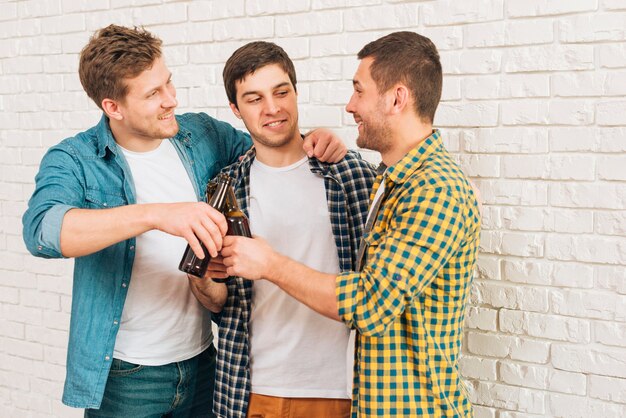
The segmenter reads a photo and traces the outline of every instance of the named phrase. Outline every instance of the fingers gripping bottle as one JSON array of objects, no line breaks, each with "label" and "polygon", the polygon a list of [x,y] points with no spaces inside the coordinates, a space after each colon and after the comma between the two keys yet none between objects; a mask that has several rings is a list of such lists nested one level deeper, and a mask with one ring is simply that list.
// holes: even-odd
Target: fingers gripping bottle
[{"label": "fingers gripping bottle", "polygon": [[[209,183],[207,187],[207,201],[213,208],[224,214],[228,224],[228,228],[227,235],[235,235],[251,237],[248,219],[243,212],[239,209],[232,185],[232,178],[225,174],[220,174],[215,181]],[[199,259],[188,244],[179,266],[179,270],[198,277],[203,277],[206,271],[211,258],[204,244],[200,241],[204,255],[204,259]],[[230,279],[220,279],[214,278],[213,280],[217,282],[225,282]]]},{"label": "fingers gripping bottle", "polygon": [[[211,257],[203,242],[199,241],[204,255],[203,259],[198,258],[188,244],[178,267],[180,271],[199,277],[203,277],[206,272]],[[231,179],[228,175],[219,174],[215,182],[210,182],[207,186],[206,193],[206,197],[208,204],[218,211],[223,212],[225,206]]]},{"label": "fingers gripping bottle", "polygon": [[[223,212],[228,225],[227,235],[237,236],[252,237],[247,216],[241,211],[237,203],[233,188],[229,187],[226,200],[225,208]],[[220,283],[225,283],[235,277],[231,276],[224,279],[218,278],[212,278],[213,281]]]}]

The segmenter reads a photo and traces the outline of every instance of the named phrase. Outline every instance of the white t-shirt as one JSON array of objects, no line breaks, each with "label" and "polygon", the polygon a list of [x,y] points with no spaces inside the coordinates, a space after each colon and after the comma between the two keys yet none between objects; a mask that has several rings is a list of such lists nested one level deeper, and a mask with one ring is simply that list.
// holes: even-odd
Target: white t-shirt
[{"label": "white t-shirt", "polygon": [[[178,265],[186,247],[186,240],[157,230],[151,230],[136,237],[135,256],[127,297],[124,305],[114,350],[114,357],[129,362],[144,365],[162,365],[191,358],[200,353],[211,344],[211,328],[210,319],[191,291],[186,275],[178,270]],[[165,203],[198,201],[193,186],[177,152],[169,140],[164,140],[158,148],[149,152],[138,153],[122,149],[131,171],[135,188],[137,203]]]},{"label": "white t-shirt", "polygon": [[[262,280],[254,282],[251,314],[249,323],[250,343],[251,392],[271,396],[292,397],[351,398],[347,388],[347,369],[352,367],[352,361],[348,362],[346,356],[348,346],[349,330],[343,323],[326,318],[307,307],[270,282]],[[339,263],[336,246],[331,227],[323,178],[310,172],[307,157],[287,167],[273,168],[254,160],[250,173],[250,223],[252,233],[265,239],[277,251],[322,272],[339,273]]]}]

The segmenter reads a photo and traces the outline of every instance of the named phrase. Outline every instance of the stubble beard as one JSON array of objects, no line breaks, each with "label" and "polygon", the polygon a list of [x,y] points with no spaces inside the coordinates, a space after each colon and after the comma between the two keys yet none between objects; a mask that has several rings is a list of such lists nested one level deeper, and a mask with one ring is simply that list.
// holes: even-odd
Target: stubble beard
[{"label": "stubble beard", "polygon": [[390,133],[390,129],[388,123],[380,118],[376,118],[379,119],[375,123],[362,121],[362,134],[359,135],[356,141],[358,147],[375,151],[382,153],[386,151],[390,148],[390,143],[388,136]]},{"label": "stubble beard", "polygon": [[161,139],[164,139],[171,138],[176,135],[179,131],[179,126],[177,121],[174,117],[173,122],[174,120],[173,126],[167,129],[160,129],[157,133]]},{"label": "stubble beard", "polygon": [[152,126],[146,129],[141,128],[136,126],[133,130],[138,135],[147,139],[159,140],[168,139],[174,137],[179,131],[179,124],[175,118],[172,125],[167,127]]}]

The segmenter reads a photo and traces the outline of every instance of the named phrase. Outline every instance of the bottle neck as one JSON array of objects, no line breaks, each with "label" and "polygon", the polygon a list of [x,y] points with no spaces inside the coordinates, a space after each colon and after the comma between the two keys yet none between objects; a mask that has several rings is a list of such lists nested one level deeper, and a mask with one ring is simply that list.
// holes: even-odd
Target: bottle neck
[{"label": "bottle neck", "polygon": [[[229,190],[233,189],[230,187],[231,181],[230,177],[225,175],[220,175],[217,180],[217,185],[215,189],[212,193],[208,202],[210,206],[219,211],[224,212],[226,208],[225,208],[228,198]],[[207,189],[207,193],[211,192],[212,187],[208,186]]]},{"label": "bottle neck", "polygon": [[240,217],[245,216],[239,207],[237,201],[233,188],[229,186],[227,193],[225,205],[224,212],[226,216],[236,217]]}]

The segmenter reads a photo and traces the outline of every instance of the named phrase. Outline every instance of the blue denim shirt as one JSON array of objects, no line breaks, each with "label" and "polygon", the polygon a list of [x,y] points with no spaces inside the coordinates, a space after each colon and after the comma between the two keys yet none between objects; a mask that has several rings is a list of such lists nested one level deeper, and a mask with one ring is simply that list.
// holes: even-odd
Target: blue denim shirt
[{"label": "blue denim shirt", "polygon": [[[33,255],[46,258],[61,258],[60,233],[64,214],[72,208],[103,209],[136,203],[134,186],[130,170],[112,135],[107,119],[104,115],[97,126],[63,141],[50,149],[43,158],[36,179],[36,187],[23,218],[23,235],[27,248]],[[76,258],[75,263],[66,377],[63,400],[66,405],[82,408],[98,408],[101,403],[113,355],[113,350],[131,275],[135,251],[135,238],[118,243],[90,255]],[[203,113],[188,113],[177,117],[180,129],[178,134],[171,139],[192,181],[199,201],[203,198],[206,183],[224,167],[236,161],[252,144],[248,135]]]}]

